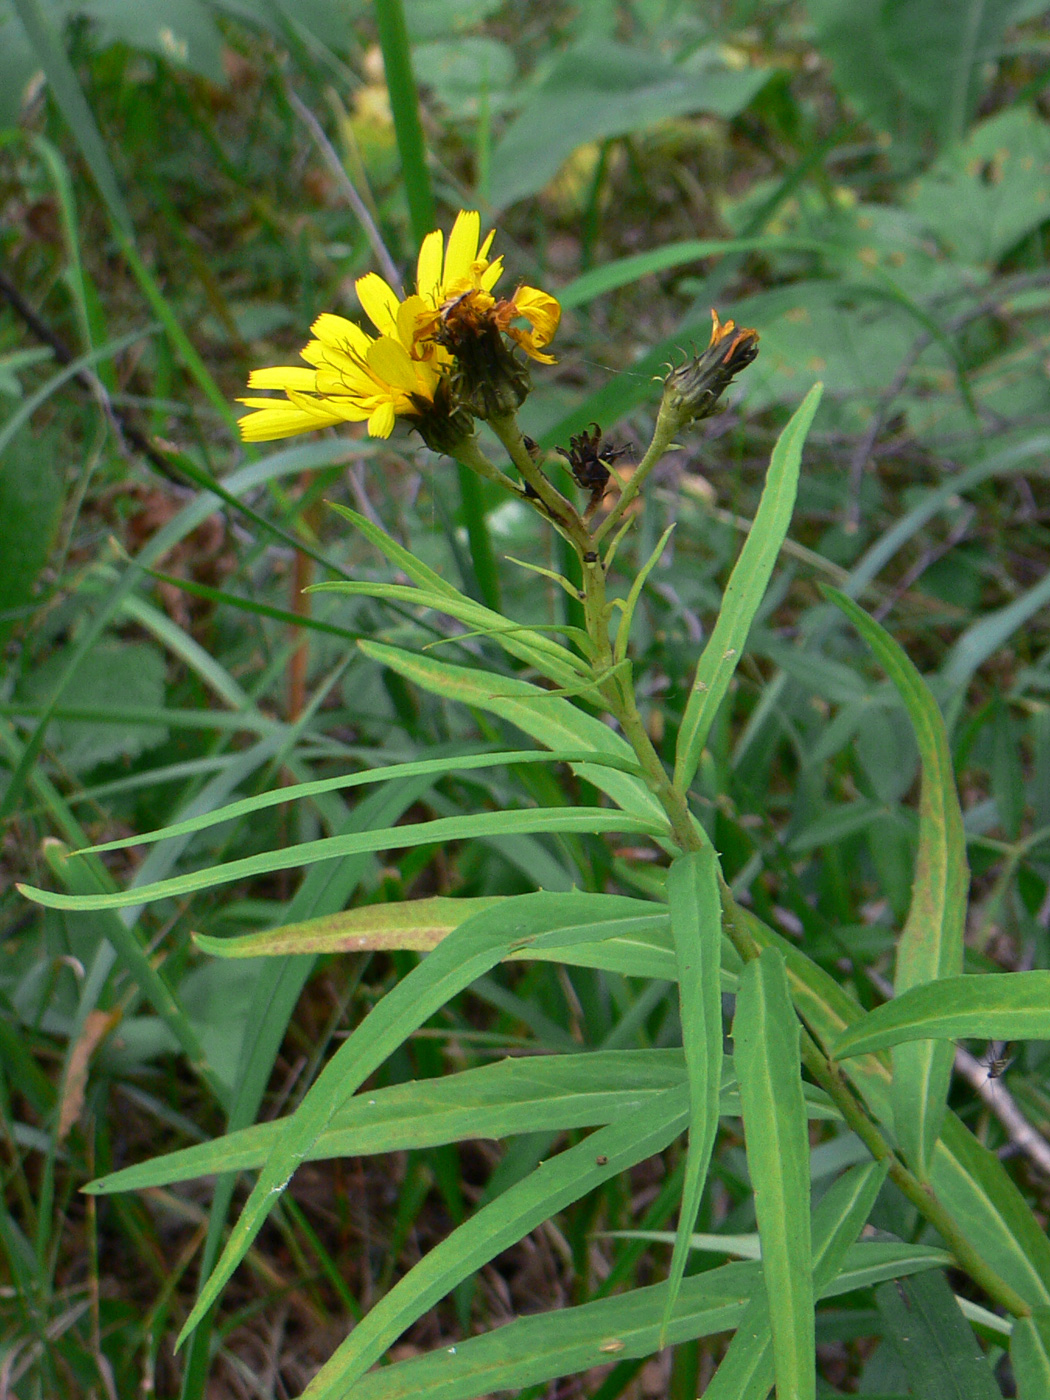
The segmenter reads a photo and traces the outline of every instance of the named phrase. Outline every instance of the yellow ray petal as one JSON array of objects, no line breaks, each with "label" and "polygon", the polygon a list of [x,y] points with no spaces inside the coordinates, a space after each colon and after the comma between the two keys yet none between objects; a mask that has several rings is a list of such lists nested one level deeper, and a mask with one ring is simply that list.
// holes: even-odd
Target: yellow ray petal
[{"label": "yellow ray petal", "polygon": [[366,359],[368,369],[378,378],[393,388],[408,392],[416,392],[418,385],[416,369],[405,347],[397,340],[385,336],[377,339],[369,349]]},{"label": "yellow ray petal", "polygon": [[478,251],[477,257],[479,261],[483,261],[487,259],[489,251],[495,236],[495,229],[490,230]]},{"label": "yellow ray petal", "polygon": [[339,349],[347,352],[363,354],[371,342],[371,338],[355,323],[345,318],[329,313],[323,313],[316,320],[311,328],[312,333],[323,345]]},{"label": "yellow ray petal", "polygon": [[333,417],[326,421],[291,404],[242,399],[238,401],[250,406],[266,403],[267,407],[261,407],[239,419],[238,426],[242,440],[249,442],[269,441],[292,436],[324,427],[339,420]]},{"label": "yellow ray petal", "polygon": [[377,273],[369,273],[356,280],[355,287],[363,309],[381,334],[396,334],[396,318],[399,299],[387,283]]},{"label": "yellow ray petal", "polygon": [[371,436],[381,438],[386,438],[390,436],[395,422],[396,414],[392,403],[387,402],[378,406],[368,419],[368,431]]},{"label": "yellow ray petal", "polygon": [[284,390],[289,387],[308,392],[315,389],[316,371],[297,367],[280,366],[250,371],[248,382],[248,389]]},{"label": "yellow ray petal", "polygon": [[479,286],[489,292],[503,274],[503,260],[502,255],[492,261],[479,277]]},{"label": "yellow ray petal", "polygon": [[417,289],[420,296],[432,298],[436,297],[441,281],[444,236],[439,229],[426,235],[421,246],[417,264]]},{"label": "yellow ray petal", "polygon": [[542,347],[550,343],[554,336],[560,323],[561,309],[559,302],[551,295],[538,289],[522,285],[517,291],[512,299],[518,315],[529,321],[534,331],[533,339],[536,346]]},{"label": "yellow ray petal", "polygon": [[457,216],[449,237],[445,258],[443,283],[448,284],[469,276],[472,264],[477,258],[478,243],[480,232],[480,215],[478,211],[461,211]]}]

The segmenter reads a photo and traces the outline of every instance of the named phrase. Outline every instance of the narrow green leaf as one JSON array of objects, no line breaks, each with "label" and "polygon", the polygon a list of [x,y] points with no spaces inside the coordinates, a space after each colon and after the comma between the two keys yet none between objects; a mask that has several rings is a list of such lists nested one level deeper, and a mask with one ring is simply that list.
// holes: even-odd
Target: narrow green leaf
[{"label": "narrow green leaf", "polygon": [[561,685],[572,684],[588,671],[586,665],[567,649],[542,633],[519,624],[473,600],[425,590],[416,586],[390,583],[334,581],[311,586],[310,592],[343,594],[393,600],[446,614],[498,642],[507,651],[525,661]]},{"label": "narrow green leaf", "polygon": [[[369,769],[356,773],[291,785],[238,801],[211,812],[138,835],[84,848],[75,854],[95,853],[151,843],[204,830],[214,825],[245,817],[275,806],[360,786],[426,775],[434,775],[537,762],[571,762],[589,757],[585,750],[579,746],[563,753],[530,750],[471,753],[466,751],[436,758],[416,760]],[[613,767],[626,767],[619,759],[609,759]],[[161,719],[167,712],[159,711]]]},{"label": "narrow green leaf", "polygon": [[[684,1058],[679,1048],[666,1050],[590,1051],[586,1053],[515,1057],[437,1078],[398,1084],[352,1097],[340,1107],[308,1153],[308,1161],[376,1154],[475,1139],[499,1139],[520,1133],[547,1132],[604,1125],[645,1106],[663,1091],[686,1084]],[[94,1195],[169,1184],[218,1171],[259,1168],[282,1132],[282,1121],[269,1121],[108,1174],[84,1188]]]},{"label": "narrow green leaf", "polygon": [[683,1277],[692,1232],[706,1179],[718,1125],[723,1053],[720,959],[722,935],[716,854],[709,845],[700,851],[678,857],[669,868],[667,883],[671,930],[678,965],[681,1023],[690,1097],[689,1141],[678,1226],[669,1274],[665,1321],[668,1326]]},{"label": "narrow green leaf", "polygon": [[483,1208],[432,1251],[379,1302],[332,1355],[304,1392],[303,1400],[336,1400],[370,1367],[409,1325],[477,1268],[588,1191],[666,1147],[685,1127],[688,1116],[688,1092],[684,1086],[666,1091],[644,1107],[599,1130],[579,1144],[540,1164],[535,1171]]},{"label": "narrow green leaf", "polygon": [[[872,1162],[853,1167],[831,1186],[813,1212],[812,1233],[814,1290],[819,1297],[831,1286],[845,1260],[848,1251],[869,1217],[889,1166]],[[774,1383],[771,1324],[765,1287],[754,1292],[726,1353],[704,1394],[706,1400],[765,1400]]]},{"label": "narrow green leaf", "polygon": [[763,1253],[763,1277],[770,1308],[775,1374],[779,1400],[813,1400],[815,1389],[814,1291],[810,1221],[809,1149],[804,1099],[801,1086],[800,1025],[791,1001],[784,960],[776,949],[766,949],[741,973],[734,1024],[734,1060],[740,1084],[748,1162]]},{"label": "narrow green leaf", "polygon": [[668,540],[674,528],[674,522],[663,533],[644,565],[636,573],[627,598],[624,602],[622,615],[617,631],[614,648],[614,657],[617,662],[623,661],[627,656],[631,627],[635,611],[646,581],[662,556]]},{"label": "narrow green leaf", "polygon": [[942,1273],[930,1272],[908,1281],[882,1285],[876,1291],[876,1303],[887,1328],[887,1334],[908,1375],[912,1394],[926,1400],[1001,1400],[1001,1395],[991,1370],[971,1327],[966,1321]]},{"label": "narrow green leaf", "polygon": [[[1050,1304],[1050,1241],[1038,1225],[1026,1201],[997,1156],[979,1143],[954,1113],[948,1113],[934,1156],[930,1184],[938,1197],[958,1220],[965,1220],[969,1240],[1008,1283],[1033,1304]],[[828,1053],[841,1031],[865,1015],[861,1007],[831,976],[748,911],[740,909],[749,933],[763,947],[778,947],[785,958],[793,998],[804,1021]],[[879,1122],[892,1125],[889,1097],[890,1075],[887,1065],[876,1054],[845,1060],[842,1069]]]},{"label": "narrow green leaf", "polygon": [[[577,743],[597,754],[620,756],[632,765],[637,761],[629,744],[599,719],[588,714],[559,697],[549,695],[539,687],[510,677],[498,679],[499,695],[493,694],[494,678],[471,668],[450,665],[375,642],[360,642],[362,652],[429,691],[462,704],[471,705],[501,716],[547,747],[568,748]],[[625,812],[666,822],[661,806],[639,777],[611,772],[591,762],[572,765],[574,771],[612,798]]]},{"label": "narrow green leaf", "polygon": [[733,676],[789,526],[795,500],[803,446],[824,388],[816,383],[781,434],[772,455],[760,504],[750,531],[729,580],[717,622],[699,660],[689,700],[682,721],[676,753],[674,783],[681,790],[686,790],[693,780],[708,733]]},{"label": "narrow green leaf", "polygon": [[1034,1306],[1050,1306],[1050,1242],[1019,1189],[996,1154],[980,1143],[955,1114],[948,1114],[935,1152],[930,1184],[938,1198],[965,1227],[968,1240],[1005,1281]]},{"label": "narrow green leaf", "polygon": [[460,926],[374,1007],[327,1064],[283,1129],[228,1240],[218,1264],[204,1286],[180,1334],[179,1343],[197,1325],[243,1257],[295,1170],[327,1127],[336,1111],[395,1049],[449,999],[495,965],[511,946],[520,946],[560,925],[575,924],[574,896],[533,894],[516,897],[495,909],[483,911]]},{"label": "narrow green leaf", "polygon": [[1050,1309],[1044,1307],[1034,1310],[1030,1317],[1015,1320],[1010,1346],[1010,1356],[1017,1388],[1018,1400],[1045,1400],[1050,1394]]},{"label": "narrow green leaf", "polygon": [[[615,1361],[650,1356],[658,1350],[668,1284],[662,1283],[575,1307],[521,1318],[479,1336],[368,1372],[341,1394],[348,1400],[414,1400],[422,1394],[429,1400],[462,1400],[534,1384]],[[684,1279],[666,1336],[671,1345],[736,1328],[755,1289],[761,1287],[761,1275],[756,1264],[736,1262]],[[838,1296],[892,1277],[896,1278],[948,1263],[945,1252],[904,1245],[873,1243],[851,1246],[843,1269],[823,1296]],[[321,1400],[308,1390],[303,1400]]]},{"label": "narrow green leaf", "polygon": [[[824,593],[848,616],[889,676],[907,709],[916,737],[922,766],[918,845],[911,906],[897,946],[895,988],[898,995],[918,985],[961,973],[969,877],[964,830],[947,733],[937,702],[916,668],[898,644],[848,596],[827,587]],[[935,1144],[943,1123],[952,1070],[953,1048],[928,1040],[902,1046],[894,1051],[892,1096],[896,1136],[911,1166],[922,1179],[928,1178]]]},{"label": "narrow green leaf", "polygon": [[328,837],[198,870],[130,890],[91,896],[66,896],[20,883],[17,888],[30,900],[51,908],[106,909],[177,897],[236,880],[342,856],[469,839],[479,836],[563,832],[595,832],[614,831],[661,835],[658,824],[601,808],[544,808],[470,814],[381,830]]},{"label": "narrow green leaf", "polygon": [[869,1013],[839,1036],[833,1048],[836,1057],[867,1053],[918,1040],[969,1038],[1001,1040],[1050,1039],[1050,971],[962,975],[915,986]]}]

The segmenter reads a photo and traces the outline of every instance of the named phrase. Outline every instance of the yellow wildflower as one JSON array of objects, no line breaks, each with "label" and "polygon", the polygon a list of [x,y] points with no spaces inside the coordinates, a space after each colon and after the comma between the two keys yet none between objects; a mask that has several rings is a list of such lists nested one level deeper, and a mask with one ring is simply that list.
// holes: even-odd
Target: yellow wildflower
[{"label": "yellow wildflower", "polygon": [[[554,357],[542,352],[553,338],[560,320],[560,304],[550,294],[523,284],[510,299],[498,300],[491,292],[503,271],[503,257],[488,258],[495,230],[480,241],[480,214],[476,211],[461,211],[456,217],[446,248],[441,230],[430,232],[423,240],[417,262],[417,291],[402,301],[385,280],[373,272],[357,280],[356,287],[362,307],[380,333],[399,337],[421,359],[432,355],[436,347],[446,346],[455,354],[459,347],[447,328],[450,317],[456,319],[461,327],[471,326],[478,334],[486,321],[510,336],[532,359],[554,364]],[[511,324],[515,320],[524,318],[532,329],[527,330]]]},{"label": "yellow wildflower", "polygon": [[402,341],[392,336],[369,337],[359,326],[335,314],[322,314],[311,328],[315,338],[300,353],[311,369],[287,366],[253,370],[249,378],[249,389],[283,390],[287,401],[259,398],[238,400],[254,410],[238,422],[243,440],[266,441],[348,422],[366,421],[371,436],[388,438],[398,416],[419,417],[432,408],[443,369],[450,356],[414,359]]}]

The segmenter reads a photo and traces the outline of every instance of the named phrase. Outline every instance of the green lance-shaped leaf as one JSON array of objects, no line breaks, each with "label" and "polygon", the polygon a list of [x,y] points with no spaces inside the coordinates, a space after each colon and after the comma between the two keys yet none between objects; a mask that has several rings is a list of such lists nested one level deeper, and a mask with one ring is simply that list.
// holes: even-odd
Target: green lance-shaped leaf
[{"label": "green lance-shaped leaf", "polygon": [[[466,749],[436,757],[383,766],[355,773],[294,784],[235,801],[220,808],[150,831],[80,849],[74,855],[90,854],[146,844],[191,834],[231,820],[240,819],[275,806],[313,798],[355,787],[398,781],[403,779],[539,762],[549,763],[573,761],[589,757],[580,745],[562,754],[531,750],[484,752],[473,752]],[[619,768],[628,767],[623,760],[604,759]]]},{"label": "green lance-shaped leaf", "polygon": [[708,1170],[718,1124],[723,1045],[720,968],[721,918],[716,855],[710,846],[680,857],[671,865],[667,882],[671,927],[678,969],[683,1042],[690,1089],[690,1113],[688,1151],[677,1232],[671,1263],[664,1325],[670,1321],[687,1260],[689,1244]]},{"label": "green lance-shaped leaf", "polygon": [[477,1213],[425,1257],[362,1320],[307,1387],[302,1400],[337,1400],[383,1353],[401,1333],[464,1278],[587,1191],[666,1147],[684,1129],[688,1116],[688,1094],[684,1087],[667,1090],[651,1103],[548,1160]]},{"label": "green lance-shaped leaf", "polygon": [[1015,1321],[1010,1344],[1010,1357],[1017,1389],[1018,1400],[1043,1400],[1050,1395],[1050,1308],[1036,1308],[1030,1316]]},{"label": "green lance-shaped leaf", "polygon": [[815,1395],[815,1335],[807,1121],[801,1079],[800,1024],[792,1005],[784,960],[776,949],[766,949],[741,973],[734,1024],[734,1060],[740,1085],[748,1163],[761,1242],[763,1277],[770,1308],[774,1365],[778,1400],[812,1400]]},{"label": "green lance-shaped leaf", "polygon": [[[813,1212],[812,1233],[814,1290],[818,1296],[824,1294],[838,1275],[850,1248],[868,1218],[888,1170],[888,1165],[869,1162],[852,1167],[831,1186]],[[765,1400],[774,1383],[771,1324],[767,1294],[764,1288],[755,1291],[719,1368],[704,1392],[705,1400]]]},{"label": "green lance-shaped leaf", "polygon": [[[612,1362],[649,1356],[659,1349],[667,1286],[666,1282],[574,1307],[523,1317],[481,1335],[368,1372],[347,1389],[333,1392],[343,1400],[441,1400],[461,1400],[531,1385]],[[671,1345],[733,1329],[739,1324],[749,1301],[762,1286],[759,1265],[736,1262],[684,1279],[667,1336]],[[842,1269],[824,1294],[836,1297],[893,1278],[943,1266],[951,1259],[942,1250],[878,1242],[851,1246]]]},{"label": "green lance-shaped leaf", "polygon": [[[509,721],[547,747],[568,748],[576,744],[594,750],[595,756],[621,758],[633,767],[638,761],[629,744],[598,718],[530,683],[439,661],[376,642],[360,642],[361,652],[429,691],[449,699],[493,713]],[[662,807],[641,779],[630,773],[613,772],[594,763],[572,763],[573,770],[609,796],[624,811],[639,817],[649,817],[667,827]]]},{"label": "green lance-shaped leaf", "polygon": [[760,504],[746,541],[730,577],[716,624],[700,658],[678,738],[674,777],[675,786],[686,791],[694,777],[707,736],[737,666],[787,532],[795,502],[803,446],[824,389],[817,383],[809,392],[779,437],[772,455]]},{"label": "green lance-shaped leaf", "polygon": [[[684,1057],[680,1049],[624,1050],[514,1057],[437,1078],[401,1083],[353,1096],[342,1105],[309,1152],[309,1161],[377,1154],[476,1139],[500,1139],[523,1133],[556,1132],[611,1123],[653,1102],[665,1090],[686,1085]],[[100,1177],[84,1189],[95,1195],[170,1184],[225,1170],[252,1170],[261,1166],[282,1133],[282,1120],[268,1121]],[[724,1088],[721,1109],[729,1115],[740,1110],[735,1087]]]},{"label": "green lance-shaped leaf", "polygon": [[[969,1241],[1009,1285],[1033,1305],[1050,1305],[1050,1242],[1000,1159],[974,1137],[955,1114],[948,1112],[934,1155],[930,1184],[936,1195],[957,1220],[965,1221]],[[810,1030],[828,1053],[842,1031],[865,1016],[861,1006],[825,971],[747,910],[737,910],[751,936],[763,947],[777,947],[785,958],[793,1000]],[[843,1060],[843,1071],[879,1122],[891,1124],[890,1073],[883,1056],[877,1053]]]},{"label": "green lance-shaped leaf", "polygon": [[[894,684],[907,710],[916,736],[922,766],[918,845],[911,904],[897,947],[895,989],[898,995],[915,986],[961,973],[969,875],[964,830],[946,728],[934,696],[902,648],[848,596],[828,587],[825,594],[849,617]],[[894,1051],[892,1096],[896,1137],[916,1175],[928,1180],[934,1148],[943,1124],[952,1069],[953,1050],[950,1045],[929,1040],[902,1045]]]},{"label": "green lance-shaped leaf", "polygon": [[65,895],[23,884],[17,886],[26,897],[47,907],[73,909],[119,908],[164,898],[178,897],[235,880],[303,866],[334,857],[490,836],[559,832],[600,832],[613,830],[661,835],[663,823],[644,821],[603,808],[532,808],[458,816],[374,831],[333,836],[255,855],[119,892],[84,896]]},{"label": "green lance-shaped leaf", "polygon": [[467,920],[376,1005],[326,1065],[296,1111],[285,1123],[215,1268],[205,1284],[179,1336],[179,1344],[206,1313],[244,1255],[295,1172],[337,1112],[363,1082],[404,1040],[452,997],[498,963],[510,947],[524,945],[530,939],[577,920],[575,896],[543,894],[524,895]]},{"label": "green lance-shaped leaf", "polygon": [[977,1038],[999,1040],[1050,1039],[1050,971],[955,976],[916,986],[862,1017],[840,1036],[832,1049],[836,1057],[846,1057],[927,1039]]},{"label": "green lance-shaped leaf", "polygon": [[1001,1394],[985,1355],[942,1274],[930,1272],[904,1282],[881,1285],[876,1291],[876,1302],[886,1328],[886,1334],[908,1374],[911,1394],[926,1400],[1001,1400]]}]

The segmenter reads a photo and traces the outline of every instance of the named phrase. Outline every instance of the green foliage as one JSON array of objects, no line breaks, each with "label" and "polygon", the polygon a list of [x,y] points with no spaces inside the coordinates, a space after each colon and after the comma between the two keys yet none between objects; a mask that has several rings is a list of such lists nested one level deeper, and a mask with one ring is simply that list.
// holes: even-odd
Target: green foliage
[{"label": "green foliage", "polygon": [[[667,1347],[656,1384],[677,1400],[853,1393],[1040,1398],[1050,1389],[1050,1247],[1041,1220],[1039,1132],[1046,1133],[1050,766],[1045,379],[1049,145],[1040,3],[757,6],[398,4],[0,0],[0,404],[0,805],[5,821],[0,990],[0,1107],[7,1150],[0,1241],[4,1375],[20,1395],[205,1394],[252,1379],[270,1394],[450,1397],[544,1388],[572,1372],[601,1400],[641,1395],[640,1363]],[[350,288],[378,253],[409,269],[422,232],[476,206],[500,210],[507,280],[551,287],[565,310],[553,371],[537,365],[521,424],[545,448],[598,421],[609,442],[650,440],[662,363],[708,335],[710,304],[760,332],[760,351],[719,424],[682,429],[607,562],[608,599],[597,623],[573,549],[525,501],[413,448],[349,435],[238,457],[231,408],[250,366],[289,360],[321,310],[357,315]],[[951,1071],[959,1039],[1002,1069],[997,1081]],[[270,1383],[260,1378],[257,1348],[289,1307]],[[317,115],[332,149],[321,150],[291,97]],[[347,210],[335,162],[375,227]],[[642,450],[615,460],[628,480]]]}]

